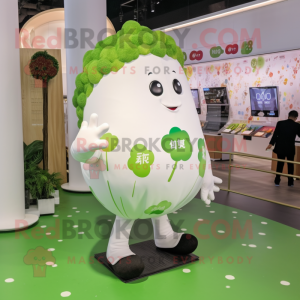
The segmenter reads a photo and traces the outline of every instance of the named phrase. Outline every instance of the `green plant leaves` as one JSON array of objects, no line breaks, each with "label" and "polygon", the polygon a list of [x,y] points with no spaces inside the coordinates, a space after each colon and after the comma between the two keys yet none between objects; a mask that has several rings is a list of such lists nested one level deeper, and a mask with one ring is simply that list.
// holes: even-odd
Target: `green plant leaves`
[{"label": "green plant leaves", "polygon": [[151,215],[157,215],[161,214],[167,209],[170,207],[171,207],[172,203],[165,200],[156,205],[151,206],[143,212],[146,214]]}]

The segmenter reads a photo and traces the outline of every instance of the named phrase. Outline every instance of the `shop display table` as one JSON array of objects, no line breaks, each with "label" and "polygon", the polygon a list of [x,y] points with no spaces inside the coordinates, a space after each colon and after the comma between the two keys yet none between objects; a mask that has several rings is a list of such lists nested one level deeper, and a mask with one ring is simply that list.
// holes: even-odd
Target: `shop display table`
[{"label": "shop display table", "polygon": [[210,151],[213,151],[233,152],[234,148],[234,135],[228,134],[223,134],[219,135],[211,133],[204,133],[204,135],[207,146],[210,156],[211,160],[215,161],[216,160],[229,160],[229,154],[214,153]]}]

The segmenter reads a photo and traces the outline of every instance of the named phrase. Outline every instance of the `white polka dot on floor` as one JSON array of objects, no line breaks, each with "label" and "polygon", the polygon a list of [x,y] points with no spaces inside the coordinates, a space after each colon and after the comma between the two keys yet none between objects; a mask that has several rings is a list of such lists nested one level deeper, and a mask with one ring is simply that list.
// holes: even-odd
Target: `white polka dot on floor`
[{"label": "white polka dot on floor", "polygon": [[77,234],[82,234],[80,235],[84,234],[84,232],[80,232]]},{"label": "white polka dot on floor", "polygon": [[215,213],[215,211],[210,211],[210,213]]},{"label": "white polka dot on floor", "polygon": [[111,222],[110,218],[108,221]]},{"label": "white polka dot on floor", "polygon": [[86,211],[86,213],[89,213],[89,211]]},{"label": "white polka dot on floor", "polygon": [[296,234],[297,237],[300,237],[300,234]]},{"label": "white polka dot on floor", "polygon": [[72,215],[68,215],[67,217],[72,217]]},{"label": "white polka dot on floor", "polygon": [[67,291],[63,292],[61,294],[62,297],[69,297],[71,294],[71,292]]},{"label": "white polka dot on floor", "polygon": [[51,233],[46,233],[46,235],[51,235]]},{"label": "white polka dot on floor", "polygon": [[282,281],[280,282],[282,285],[289,286],[290,284],[290,283],[286,281]]},{"label": "white polka dot on floor", "polygon": [[13,278],[9,278],[4,280],[6,281],[4,282],[9,283],[14,282],[14,279]]},{"label": "white polka dot on floor", "polygon": [[73,228],[78,228],[78,225],[74,225]]},{"label": "white polka dot on floor", "polygon": [[260,223],[266,225],[268,223],[266,222],[262,222]]},{"label": "white polka dot on floor", "polygon": [[177,214],[179,212],[174,211],[176,212],[173,212],[173,214]]},{"label": "white polka dot on floor", "polygon": [[54,262],[46,262],[47,267],[48,266],[50,266],[54,265]]},{"label": "white polka dot on floor", "polygon": [[237,212],[236,211],[232,211],[232,213],[237,214]]},{"label": "white polka dot on floor", "polygon": [[43,225],[39,227],[43,228],[46,228],[48,226],[45,225]]},{"label": "white polka dot on floor", "polygon": [[187,231],[188,230],[184,228],[180,229],[183,231]]},{"label": "white polka dot on floor", "polygon": [[221,230],[217,231],[220,233],[225,233],[225,231]]},{"label": "white polka dot on floor", "polygon": [[51,252],[55,251],[55,248],[50,248],[47,250]]},{"label": "white polka dot on floor", "polygon": [[77,207],[73,207],[72,209],[77,209]]},{"label": "white polka dot on floor", "polygon": [[253,248],[257,247],[257,246],[253,244],[249,244],[249,247]]},{"label": "white polka dot on floor", "polygon": [[198,219],[198,221],[203,221],[203,219]]},{"label": "white polka dot on floor", "polygon": [[57,267],[57,264],[53,264],[52,267]]},{"label": "white polka dot on floor", "polygon": [[58,217],[60,215],[53,215],[53,217]]},{"label": "white polka dot on floor", "polygon": [[183,269],[183,272],[186,273],[190,273],[192,271],[189,269]]},{"label": "white polka dot on floor", "polygon": [[251,216],[253,215],[248,215]]},{"label": "white polka dot on floor", "polygon": [[62,242],[64,240],[58,240],[58,242]]},{"label": "white polka dot on floor", "polygon": [[225,278],[229,280],[233,280],[236,278],[234,276],[230,275],[226,275]]},{"label": "white polka dot on floor", "polygon": [[226,286],[226,288],[230,288],[230,286]]},{"label": "white polka dot on floor", "polygon": [[267,249],[272,249],[272,247],[271,246],[267,246]]},{"label": "white polka dot on floor", "polygon": [[79,213],[81,211],[76,211],[76,213]]},{"label": "white polka dot on floor", "polygon": [[237,217],[232,217],[235,218]]},{"label": "white polka dot on floor", "polygon": [[242,246],[247,246],[247,244],[242,244]]},{"label": "white polka dot on floor", "polygon": [[259,235],[263,235],[263,236],[267,234],[263,233],[258,233]]}]

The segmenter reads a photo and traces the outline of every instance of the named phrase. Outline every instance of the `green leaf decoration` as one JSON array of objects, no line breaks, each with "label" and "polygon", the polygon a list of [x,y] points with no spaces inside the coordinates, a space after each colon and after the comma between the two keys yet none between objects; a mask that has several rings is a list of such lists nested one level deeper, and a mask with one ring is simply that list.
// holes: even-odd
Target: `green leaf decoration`
[{"label": "green leaf decoration", "polygon": [[190,141],[190,138],[187,132],[177,127],[173,127],[170,131],[168,135],[166,135],[162,138],[161,145],[164,151],[170,154],[172,159],[175,161],[175,164],[172,172],[168,180],[168,182],[170,182],[173,176],[177,166],[178,161],[185,161],[189,160],[192,154],[192,145]]},{"label": "green leaf decoration", "polygon": [[153,164],[155,158],[153,153],[152,151],[147,149],[144,145],[140,144],[137,144],[132,148],[130,153],[130,157],[127,163],[129,169],[132,170],[135,175],[142,178],[147,177],[150,173],[151,169],[151,165]]},{"label": "green leaf decoration", "polygon": [[207,152],[205,144],[205,140],[203,139],[199,139],[198,141],[198,145],[199,153],[198,151],[199,168],[199,176],[203,178],[204,178],[206,167],[206,152]]},{"label": "green leaf decoration", "polygon": [[170,207],[171,207],[172,203],[165,200],[156,205],[151,206],[143,212],[146,214],[151,215],[157,215],[161,214]]}]

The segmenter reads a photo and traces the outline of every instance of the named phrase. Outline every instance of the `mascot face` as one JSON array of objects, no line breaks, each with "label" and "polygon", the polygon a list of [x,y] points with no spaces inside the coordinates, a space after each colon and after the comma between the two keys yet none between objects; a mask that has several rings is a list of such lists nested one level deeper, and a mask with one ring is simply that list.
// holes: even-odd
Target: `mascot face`
[{"label": "mascot face", "polygon": [[132,219],[157,217],[171,212],[178,209],[188,203],[200,189],[205,171],[205,151],[203,135],[187,79],[178,61],[167,56],[163,58],[149,54],[128,63],[117,72],[105,75],[89,97],[84,112],[84,120],[89,121],[90,115],[94,113],[98,114],[99,124],[107,122],[110,126],[109,132],[103,137],[107,139],[110,146],[101,153],[101,160],[91,165],[82,164],[82,170],[86,181],[96,197],[108,210],[124,218]]}]

